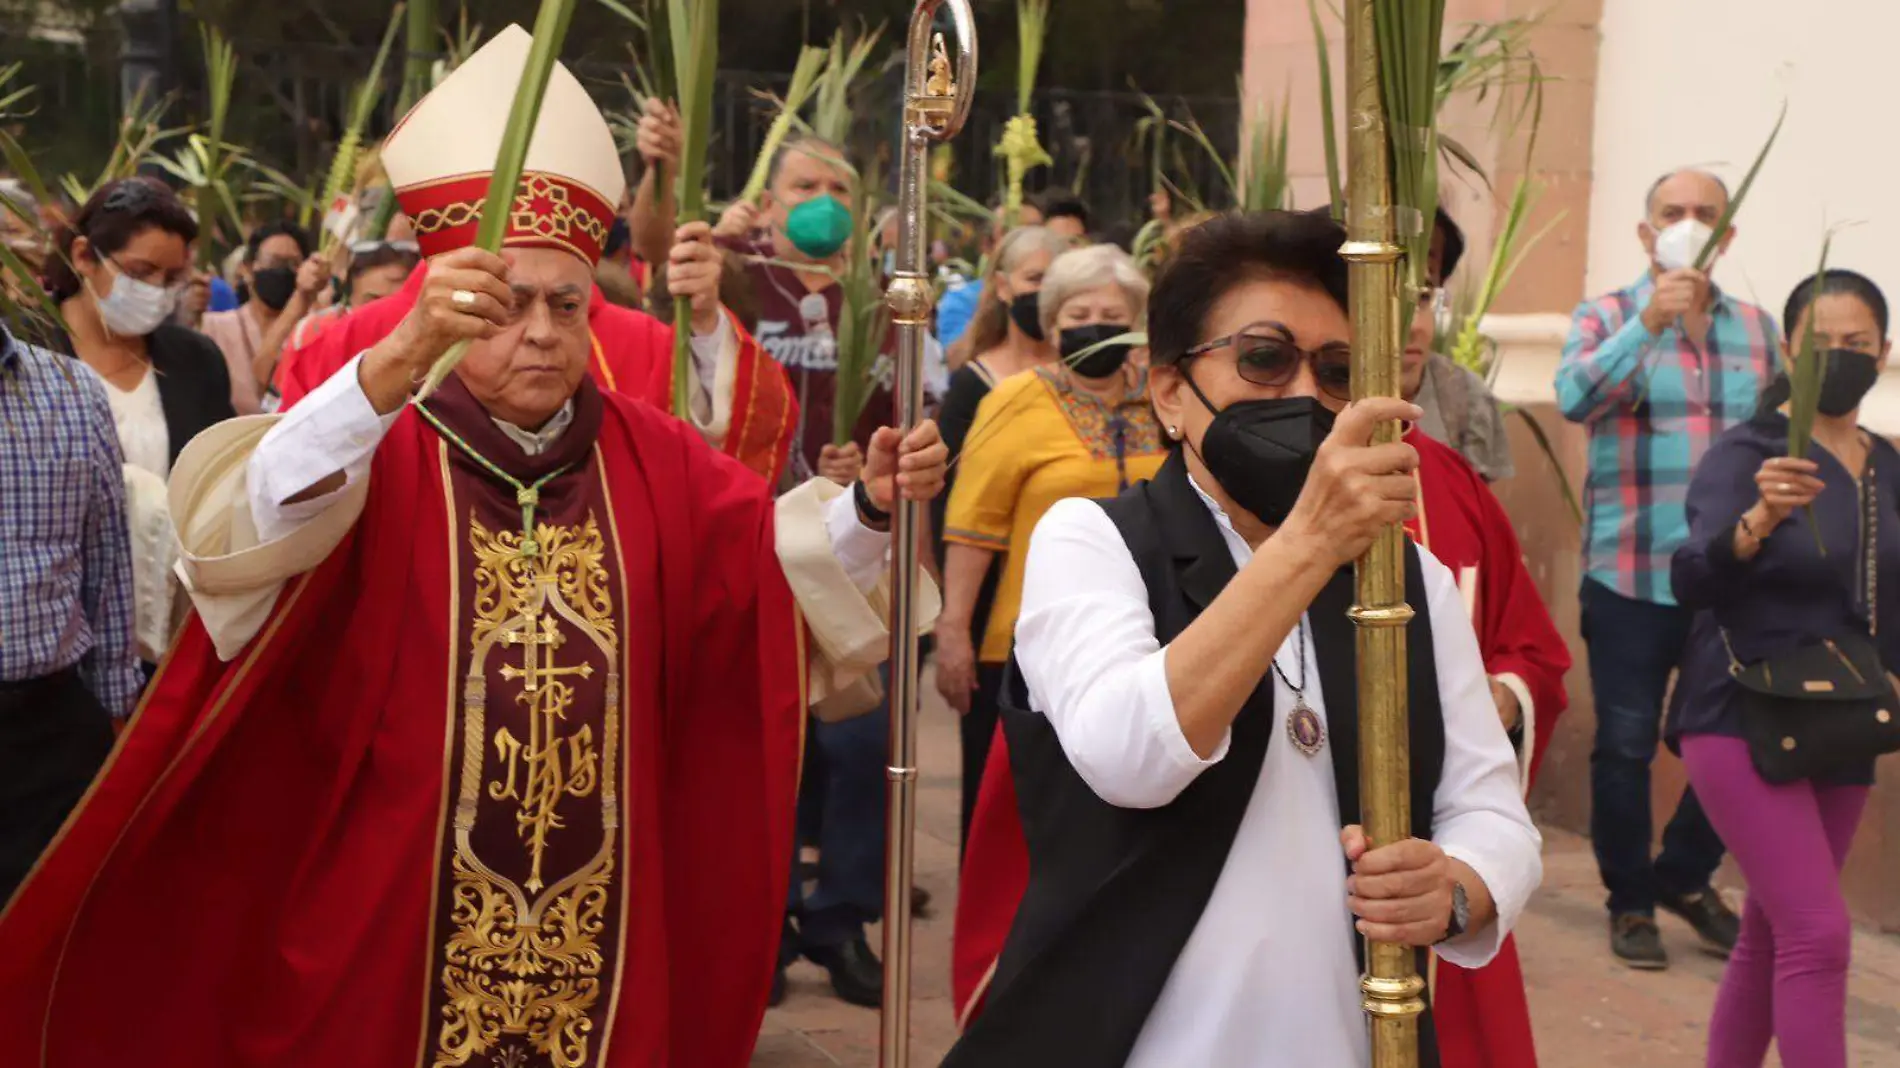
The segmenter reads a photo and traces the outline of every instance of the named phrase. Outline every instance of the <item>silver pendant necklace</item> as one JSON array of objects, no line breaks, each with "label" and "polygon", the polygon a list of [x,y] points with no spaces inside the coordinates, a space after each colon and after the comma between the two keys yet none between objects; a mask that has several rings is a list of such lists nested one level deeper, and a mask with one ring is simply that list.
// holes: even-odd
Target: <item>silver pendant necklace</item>
[{"label": "silver pendant necklace", "polygon": [[1309,757],[1315,756],[1324,748],[1326,741],[1325,727],[1318,715],[1309,705],[1304,695],[1307,679],[1306,643],[1303,617],[1298,626],[1297,635],[1299,654],[1299,684],[1295,684],[1280,667],[1277,656],[1272,662],[1273,670],[1295,695],[1295,704],[1288,716],[1286,729],[1289,740],[1300,752]]}]

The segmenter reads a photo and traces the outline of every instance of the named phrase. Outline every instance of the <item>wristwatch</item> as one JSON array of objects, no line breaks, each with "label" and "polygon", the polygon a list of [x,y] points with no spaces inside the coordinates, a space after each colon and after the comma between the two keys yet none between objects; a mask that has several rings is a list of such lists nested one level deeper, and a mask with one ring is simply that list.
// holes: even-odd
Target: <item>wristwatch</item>
[{"label": "wristwatch", "polygon": [[1461,883],[1454,882],[1452,889],[1452,907],[1446,934],[1440,940],[1441,944],[1461,937],[1468,931],[1470,922],[1470,908],[1467,891]]},{"label": "wristwatch", "polygon": [[875,529],[887,526],[891,520],[890,512],[877,507],[871,499],[867,486],[862,480],[853,484],[854,503],[861,518],[866,525]]}]

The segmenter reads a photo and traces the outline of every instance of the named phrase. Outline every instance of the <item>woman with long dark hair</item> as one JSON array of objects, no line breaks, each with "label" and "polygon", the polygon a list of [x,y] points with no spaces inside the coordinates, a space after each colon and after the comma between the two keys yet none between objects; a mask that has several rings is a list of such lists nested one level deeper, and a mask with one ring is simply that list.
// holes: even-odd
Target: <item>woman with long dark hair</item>
[{"label": "woman with long dark hair", "polygon": [[[1719,437],[1698,466],[1686,498],[1690,537],[1673,559],[1672,586],[1681,605],[1697,610],[1667,734],[1682,756],[1697,795],[1749,884],[1746,908],[1711,1021],[1707,1064],[1714,1068],[1759,1067],[1772,1039],[1786,1065],[1839,1068],[1847,1063],[1844,1016],[1852,927],[1838,878],[1867,800],[1875,756],[1900,743],[1891,677],[1900,659],[1900,452],[1858,424],[1859,408],[1890,356],[1888,303],[1874,282],[1852,271],[1831,270],[1796,287],[1785,310],[1788,352],[1813,328],[1816,359],[1826,359],[1807,459],[1789,458],[1788,379],[1771,386],[1756,417]],[[1844,702],[1809,704],[1770,693],[1776,676],[1799,680],[1801,695],[1869,693],[1857,712]],[[1838,721],[1842,730],[1815,734],[1812,727]]]},{"label": "woman with long dark hair", "polygon": [[57,234],[43,283],[70,331],[53,343],[81,362],[104,383],[126,462],[141,654],[149,664],[161,657],[171,632],[170,557],[172,538],[164,500],[164,483],[185,443],[212,424],[234,416],[229,375],[217,346],[207,336],[173,323],[173,312],[191,276],[191,244],[198,236],[197,222],[169,188],[150,178],[129,178],[105,184]]}]

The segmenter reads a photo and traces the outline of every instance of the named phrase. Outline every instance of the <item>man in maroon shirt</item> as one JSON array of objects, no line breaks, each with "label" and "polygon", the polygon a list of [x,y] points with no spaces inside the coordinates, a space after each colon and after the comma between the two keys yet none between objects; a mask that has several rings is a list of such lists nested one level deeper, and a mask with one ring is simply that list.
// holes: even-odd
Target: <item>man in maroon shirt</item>
[{"label": "man in maroon shirt", "polygon": [[757,205],[739,201],[727,210],[715,231],[715,239],[727,250],[742,257],[759,307],[758,340],[790,374],[803,421],[788,471],[807,478],[814,473],[849,482],[861,464],[861,446],[870,431],[892,416],[892,364],[886,354],[872,370],[875,381],[853,441],[842,446],[832,444],[838,377],[837,327],[844,310],[844,290],[836,278],[846,272],[855,176],[840,149],[814,136],[790,138],[773,159],[767,188]]}]

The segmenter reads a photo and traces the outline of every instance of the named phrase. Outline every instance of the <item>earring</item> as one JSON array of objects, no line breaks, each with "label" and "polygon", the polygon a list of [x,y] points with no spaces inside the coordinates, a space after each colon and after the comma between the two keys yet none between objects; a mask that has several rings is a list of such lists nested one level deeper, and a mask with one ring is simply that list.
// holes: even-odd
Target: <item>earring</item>
[{"label": "earring", "polygon": [[1170,439],[1179,440],[1180,436],[1180,432],[1178,428],[1172,424],[1167,427],[1167,432]]}]

